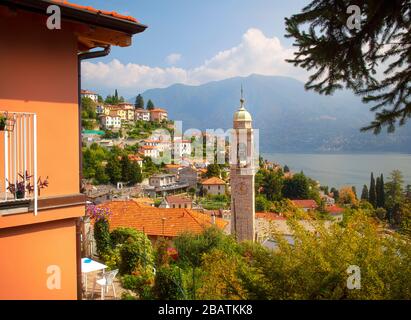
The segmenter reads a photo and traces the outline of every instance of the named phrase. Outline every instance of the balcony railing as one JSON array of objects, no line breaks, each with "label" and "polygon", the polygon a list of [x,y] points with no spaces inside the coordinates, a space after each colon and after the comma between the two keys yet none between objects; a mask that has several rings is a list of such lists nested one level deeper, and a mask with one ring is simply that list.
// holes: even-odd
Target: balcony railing
[{"label": "balcony railing", "polygon": [[4,206],[5,203],[13,203],[15,204],[27,202],[27,200],[32,200],[34,212],[37,216],[38,189],[37,182],[37,121],[36,114],[32,113],[8,112],[0,111],[0,116],[6,117],[6,126],[0,133],[0,146],[3,150],[2,168],[0,168],[0,205]]}]

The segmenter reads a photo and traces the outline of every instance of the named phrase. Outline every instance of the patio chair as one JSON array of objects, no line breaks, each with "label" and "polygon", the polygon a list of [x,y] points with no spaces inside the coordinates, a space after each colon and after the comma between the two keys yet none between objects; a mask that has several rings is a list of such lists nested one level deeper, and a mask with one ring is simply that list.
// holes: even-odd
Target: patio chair
[{"label": "patio chair", "polygon": [[92,299],[94,298],[94,294],[96,285],[99,285],[101,288],[101,300],[104,300],[104,292],[108,293],[108,290],[110,286],[112,287],[113,291],[114,298],[116,298],[116,295],[114,283],[114,279],[117,274],[119,270],[118,269],[107,272],[103,273],[102,273],[100,277],[96,277],[94,282],[92,295]]}]

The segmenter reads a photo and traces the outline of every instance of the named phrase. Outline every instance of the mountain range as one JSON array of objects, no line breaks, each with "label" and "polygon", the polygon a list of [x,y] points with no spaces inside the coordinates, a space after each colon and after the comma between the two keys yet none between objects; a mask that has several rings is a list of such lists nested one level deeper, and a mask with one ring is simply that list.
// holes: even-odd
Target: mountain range
[{"label": "mountain range", "polygon": [[183,130],[190,128],[197,128],[201,130],[221,128],[225,130],[232,127],[232,121],[233,113],[238,109],[240,96],[240,88],[243,84],[246,102],[245,106],[252,116],[254,128],[259,129],[260,143],[260,152],[266,153],[287,152],[318,152],[322,153],[367,152],[411,152],[411,123],[396,130],[395,134],[388,134],[384,132],[377,136],[369,132],[360,132],[360,128],[370,123],[374,115],[369,110],[370,106],[362,103],[360,98],[349,91],[340,91],[331,96],[323,96],[311,91],[305,91],[303,83],[292,78],[276,76],[251,75],[247,77],[237,77],[196,86],[176,84],[166,88],[152,89],[145,91],[142,95],[146,101],[150,98],[156,106],[166,108],[170,119],[183,121]]}]

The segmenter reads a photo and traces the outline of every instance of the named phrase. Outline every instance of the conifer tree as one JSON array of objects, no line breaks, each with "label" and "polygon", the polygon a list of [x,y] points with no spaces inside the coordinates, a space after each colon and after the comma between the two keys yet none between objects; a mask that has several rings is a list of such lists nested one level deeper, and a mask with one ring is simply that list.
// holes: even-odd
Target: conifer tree
[{"label": "conifer tree", "polygon": [[137,95],[135,102],[135,108],[138,109],[144,109],[144,100],[140,93],[139,95]]},{"label": "conifer tree", "polygon": [[381,206],[379,206],[380,200],[380,189],[381,191],[380,183],[381,185],[380,181],[380,177],[377,177],[376,180],[376,198],[375,203],[376,201],[376,205],[375,207],[377,208]]},{"label": "conifer tree", "polygon": [[[295,39],[294,46],[297,48],[294,59],[286,60],[311,72],[306,88],[314,90],[322,94],[331,94],[336,90],[348,88],[363,96],[363,101],[367,103],[373,103],[371,111],[375,112],[375,120],[362,130],[373,130],[377,135],[384,126],[390,132],[395,130],[396,125],[403,125],[411,116],[411,104],[410,100],[411,90],[410,82],[411,72],[411,41],[410,4],[409,0],[398,0],[394,1],[380,0],[312,0],[301,12],[286,19],[286,36]],[[383,68],[384,77],[376,77],[377,70]],[[352,5],[356,5],[359,10],[355,12],[347,10]]]},{"label": "conifer tree", "polygon": [[129,179],[128,183],[131,185],[142,182],[142,175],[141,168],[137,162],[132,162],[130,168],[130,172]]},{"label": "conifer tree", "polygon": [[122,169],[119,161],[116,155],[113,155],[109,160],[107,164],[106,171],[110,179],[110,182],[114,184],[121,181],[122,177]]},{"label": "conifer tree", "polygon": [[377,207],[385,208],[385,193],[384,184],[385,186],[383,174],[381,174],[380,179],[380,183],[378,195],[378,200]]},{"label": "conifer tree", "polygon": [[376,188],[374,176],[372,171],[371,176],[370,186],[369,193],[369,201],[375,208],[376,206]]},{"label": "conifer tree", "polygon": [[155,107],[153,102],[149,99],[147,103],[147,110],[153,110]]},{"label": "conifer tree", "polygon": [[361,200],[369,201],[369,193],[367,185],[364,185],[362,191],[361,196]]},{"label": "conifer tree", "polygon": [[131,163],[127,155],[123,155],[120,162],[121,168],[121,173],[122,181],[128,183],[131,179],[131,175],[132,175],[131,171],[132,171]]},{"label": "conifer tree", "polygon": [[352,190],[354,194],[356,201],[358,198],[356,188],[355,186],[352,186]]}]

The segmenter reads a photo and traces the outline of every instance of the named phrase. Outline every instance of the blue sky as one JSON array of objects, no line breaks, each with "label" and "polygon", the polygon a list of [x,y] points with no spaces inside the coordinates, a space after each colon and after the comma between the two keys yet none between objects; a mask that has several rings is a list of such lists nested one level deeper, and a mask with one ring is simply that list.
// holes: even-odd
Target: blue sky
[{"label": "blue sky", "polygon": [[[127,48],[113,48],[109,57],[84,63],[85,73],[82,81],[89,89],[98,90],[105,94],[117,86],[127,96],[154,87],[164,87],[176,82],[180,82],[194,85],[238,75],[242,76],[253,73],[261,73],[286,75],[301,79],[305,76],[301,70],[291,70],[280,61],[286,56],[290,56],[291,40],[284,37],[284,18],[300,11],[309,2],[305,0],[282,1],[268,0],[146,0],[78,0],[74,2],[81,4],[134,16],[142,23],[148,25],[148,30],[134,37],[132,46]],[[265,56],[276,56],[276,59],[266,61]]]}]

